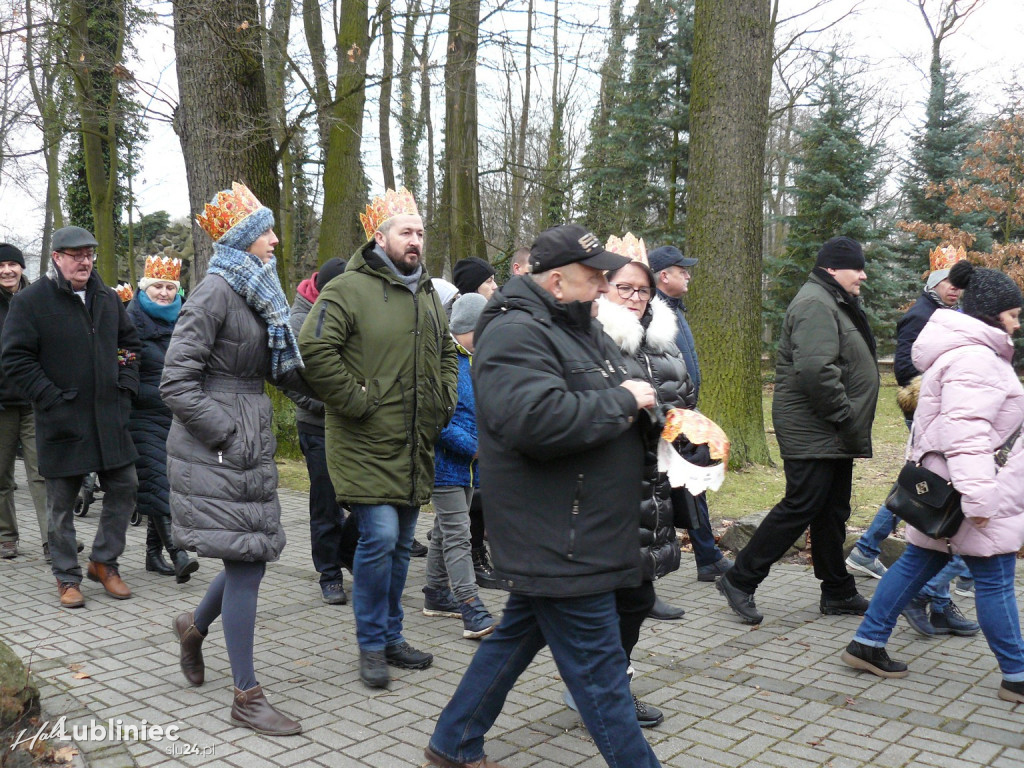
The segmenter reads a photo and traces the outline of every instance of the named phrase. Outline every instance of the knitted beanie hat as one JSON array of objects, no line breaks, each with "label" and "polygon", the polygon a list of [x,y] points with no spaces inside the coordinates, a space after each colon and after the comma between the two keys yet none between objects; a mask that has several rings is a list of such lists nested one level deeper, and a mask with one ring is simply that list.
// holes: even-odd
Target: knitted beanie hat
[{"label": "knitted beanie hat", "polygon": [[314,283],[318,292],[323,291],[324,287],[335,277],[341,274],[345,271],[347,264],[346,260],[339,257],[333,257],[324,263],[316,274]]},{"label": "knitted beanie hat", "polygon": [[453,334],[462,334],[473,331],[482,312],[488,301],[482,295],[474,292],[460,296],[455,302],[452,308],[450,327]]},{"label": "knitted beanie hat", "polygon": [[12,244],[6,243],[0,243],[0,262],[9,261],[17,263],[24,269],[26,267],[22,251]]},{"label": "knitted beanie hat", "polygon": [[477,257],[469,257],[456,262],[453,269],[453,281],[460,293],[464,295],[475,292],[484,282],[495,274],[493,267],[487,262]]},{"label": "knitted beanie hat", "polygon": [[959,305],[965,314],[976,318],[993,320],[1003,312],[1021,306],[1023,297],[1020,289],[1014,281],[1006,274],[997,270],[977,267],[966,261],[960,261],[953,266],[948,278],[953,286],[963,289]]},{"label": "knitted beanie hat", "polygon": [[816,267],[839,269],[863,270],[865,266],[865,259],[861,245],[858,241],[846,236],[838,236],[829,240],[822,245],[817,255]]}]

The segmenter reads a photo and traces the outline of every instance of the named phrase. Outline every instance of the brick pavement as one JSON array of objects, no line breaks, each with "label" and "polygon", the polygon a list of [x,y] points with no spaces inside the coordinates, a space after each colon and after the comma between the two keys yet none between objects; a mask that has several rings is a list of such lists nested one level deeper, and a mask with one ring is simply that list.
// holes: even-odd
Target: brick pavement
[{"label": "brick pavement", "polygon": [[[374,693],[359,683],[351,607],[323,605],[309,556],[306,496],[283,491],[282,504],[289,543],[280,562],[270,565],[261,590],[255,648],[257,675],[282,710],[303,720],[304,733],[284,740],[260,736],[230,724],[231,675],[219,623],[204,646],[208,681],[200,689],[186,686],[179,671],[171,617],[195,605],[218,568],[208,560],[187,586],[144,571],[144,527],[131,528],[121,570],[136,596],[127,602],[109,599],[99,585],[85,581],[86,608],[71,611],[58,608],[54,582],[42,558],[26,490],[16,495],[24,534],[21,557],[0,563],[0,636],[31,665],[43,691],[45,716],[52,721],[65,714],[69,725],[121,720],[125,724],[180,725],[181,744],[195,744],[202,753],[169,755],[166,741],[79,741],[84,758],[92,768],[131,766],[209,766],[242,768],[418,766],[438,712],[453,692],[477,643],[462,639],[460,620],[424,617],[420,612],[425,560],[413,560],[404,602],[408,640],[436,655],[433,668],[423,671],[394,670],[391,689]],[[757,595],[766,622],[757,630],[737,623],[712,585],[697,583],[692,557],[685,555],[682,570],[657,584],[659,595],[688,609],[683,621],[647,623],[634,656],[636,694],[665,711],[665,723],[645,732],[664,766],[832,767],[837,768],[935,766],[1018,768],[1024,763],[1024,711],[994,697],[1001,676],[982,637],[926,640],[901,623],[890,641],[891,654],[910,663],[911,676],[889,682],[845,668],[837,658],[858,623],[854,617],[823,617],[817,612],[818,586],[808,567],[777,565]],[[487,754],[509,768],[544,766],[595,768],[605,765],[576,715],[564,706],[555,665],[545,651],[520,679],[490,735]],[[90,542],[99,510],[77,520],[83,541]],[[484,599],[493,610],[501,608],[502,593],[484,590]],[[431,518],[423,514],[417,532],[423,542]],[[961,607],[972,616],[972,600],[960,599]],[[869,595],[875,582],[858,580]]]}]

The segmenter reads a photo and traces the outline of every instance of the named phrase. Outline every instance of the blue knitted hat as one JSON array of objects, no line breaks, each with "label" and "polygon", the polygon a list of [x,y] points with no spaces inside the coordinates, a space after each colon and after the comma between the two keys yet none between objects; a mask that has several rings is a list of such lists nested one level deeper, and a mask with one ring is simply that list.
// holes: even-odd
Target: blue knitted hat
[{"label": "blue knitted hat", "polygon": [[228,230],[217,242],[244,252],[251,246],[253,242],[274,225],[274,217],[272,211],[266,207],[262,207]]}]

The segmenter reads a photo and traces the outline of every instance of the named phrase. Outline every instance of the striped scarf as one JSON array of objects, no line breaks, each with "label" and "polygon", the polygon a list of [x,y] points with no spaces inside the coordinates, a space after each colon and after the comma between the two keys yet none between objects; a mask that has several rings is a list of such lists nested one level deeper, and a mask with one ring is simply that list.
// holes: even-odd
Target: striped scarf
[{"label": "striped scarf", "polygon": [[268,344],[271,351],[272,378],[276,381],[290,370],[304,367],[296,338],[289,324],[290,311],[276,269],[276,259],[264,263],[253,254],[214,242],[214,254],[209,264],[208,273],[220,275],[267,324]]}]

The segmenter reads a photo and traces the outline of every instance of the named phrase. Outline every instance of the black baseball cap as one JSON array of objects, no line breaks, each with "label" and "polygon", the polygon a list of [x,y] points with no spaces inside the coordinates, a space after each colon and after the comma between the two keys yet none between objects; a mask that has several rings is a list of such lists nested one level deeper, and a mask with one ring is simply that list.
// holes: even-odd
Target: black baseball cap
[{"label": "black baseball cap", "polygon": [[537,237],[531,248],[529,261],[532,273],[539,273],[572,263],[580,263],[586,266],[605,271],[617,269],[630,262],[629,258],[606,250],[597,236],[581,226],[573,224],[554,226],[543,231]]}]

